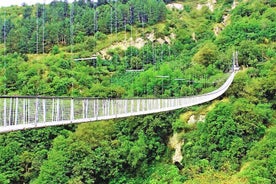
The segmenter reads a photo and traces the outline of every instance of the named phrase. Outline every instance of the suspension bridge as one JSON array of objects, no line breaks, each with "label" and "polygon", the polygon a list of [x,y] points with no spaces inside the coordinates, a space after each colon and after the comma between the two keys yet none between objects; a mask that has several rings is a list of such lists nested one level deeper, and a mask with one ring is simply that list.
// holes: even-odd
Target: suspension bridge
[{"label": "suspension bridge", "polygon": [[114,119],[155,113],[169,111],[201,104],[212,100],[222,95],[230,86],[238,69],[234,69],[224,84],[219,88],[212,92],[200,95],[178,98],[151,98],[113,99],[85,98],[55,97],[29,97],[19,96],[15,97],[5,96],[0,96],[0,133],[35,128],[51,126],[64,125],[76,123],[93,122],[93,121]]},{"label": "suspension bridge", "polygon": [[[64,125],[105,120],[135,116],[175,110],[200,104],[210,101],[219,97],[228,89],[234,79],[235,73],[239,70],[237,60],[237,52],[233,61],[233,68],[228,78],[221,87],[211,92],[205,94],[178,98],[142,98],[120,99],[85,98],[60,97],[22,96],[0,96],[0,133],[36,128],[52,126]],[[73,39],[74,7],[72,3],[70,14],[70,35],[71,55],[73,55]],[[115,22],[111,21],[111,33],[114,28],[117,35],[117,31],[118,33],[116,8],[110,4],[111,8],[111,19],[114,12]],[[43,8],[43,14],[42,53],[44,53],[45,17],[45,2]],[[94,2],[94,32],[97,31],[97,10]],[[36,36],[37,40],[36,45],[36,53],[39,54],[39,48],[38,44],[39,35],[38,20],[37,18]],[[6,56],[6,20],[4,17],[4,54]],[[92,57],[84,58],[74,58],[74,61],[96,60],[96,56],[94,54]],[[130,68],[126,71],[144,71],[136,66],[135,68]],[[124,20],[125,34],[125,39],[124,43],[126,43],[127,27],[126,20]],[[144,31],[145,22],[142,17],[142,26]],[[156,58],[154,50],[153,40],[152,45],[154,56]],[[130,24],[131,28],[131,40],[132,38],[132,24]],[[132,58],[132,50],[131,54],[130,58]],[[116,24],[115,28],[112,27]]]}]

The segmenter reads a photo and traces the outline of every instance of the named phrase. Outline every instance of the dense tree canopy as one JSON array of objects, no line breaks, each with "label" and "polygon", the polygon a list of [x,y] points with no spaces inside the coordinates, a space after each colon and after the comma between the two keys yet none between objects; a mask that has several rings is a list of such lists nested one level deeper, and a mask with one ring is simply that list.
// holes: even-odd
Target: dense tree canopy
[{"label": "dense tree canopy", "polygon": [[[234,82],[226,93],[215,102],[211,102],[204,105],[176,111],[145,116],[76,125],[53,127],[0,134],[0,183],[147,183],[275,183],[276,143],[275,125],[276,93],[275,15],[276,0],[260,0],[238,1],[237,8],[231,9],[233,0],[218,0],[212,12],[206,5],[199,9],[198,5],[208,1],[180,0],[184,10],[167,10],[165,4],[173,1],[147,0],[127,0],[111,1],[101,0],[97,2],[80,0],[72,4],[65,1],[54,1],[48,5],[39,4],[0,8],[0,95],[9,95],[88,96],[110,98],[138,97],[172,97],[199,94],[212,91],[224,82],[228,75],[224,73],[232,69],[232,54],[236,49],[241,70],[236,74]],[[169,138],[175,133],[179,133],[179,139],[184,142],[181,148],[183,159],[175,165],[170,160],[175,151],[168,147]],[[99,58],[85,61],[74,61],[75,58],[91,57],[97,53]],[[187,123],[192,114],[196,117],[204,117],[201,122]],[[137,47],[130,41],[138,39],[146,42],[141,47]],[[216,36],[214,26],[219,26],[220,31]],[[125,48],[112,48],[116,44],[125,46]],[[229,13],[228,21],[221,23]]]},{"label": "dense tree canopy", "polygon": [[95,35],[98,31],[106,34],[121,31],[127,26],[134,25],[152,25],[158,22],[165,20],[166,14],[165,4],[161,1],[153,0],[134,1],[131,0],[126,2],[116,1],[111,2],[103,1],[98,1],[98,3],[94,3],[91,1],[84,1],[80,0],[70,4],[66,1],[54,1],[48,5],[38,4],[32,6],[14,7],[19,9],[19,16],[15,19],[11,19],[11,17],[7,16],[6,10],[0,14],[0,24],[1,42],[3,43],[5,38],[7,45],[7,51],[11,53],[16,52],[24,54],[29,53],[38,53],[49,52],[53,46],[57,44],[66,45],[71,45],[74,38],[78,38],[82,35],[88,36]]}]

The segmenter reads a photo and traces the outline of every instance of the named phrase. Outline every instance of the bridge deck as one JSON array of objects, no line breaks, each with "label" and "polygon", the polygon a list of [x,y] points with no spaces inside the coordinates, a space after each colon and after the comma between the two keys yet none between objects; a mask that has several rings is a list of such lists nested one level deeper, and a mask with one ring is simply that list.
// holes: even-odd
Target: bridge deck
[{"label": "bridge deck", "polygon": [[222,95],[230,86],[235,76],[235,71],[233,71],[225,83],[221,87],[214,91],[202,95],[177,98],[148,99],[144,98],[140,99],[106,99],[84,98],[73,98],[51,97],[0,97],[0,133],[26,129],[51,126],[88,122],[133,116],[149,114],[160,112],[168,111],[200,104],[210,101]]}]

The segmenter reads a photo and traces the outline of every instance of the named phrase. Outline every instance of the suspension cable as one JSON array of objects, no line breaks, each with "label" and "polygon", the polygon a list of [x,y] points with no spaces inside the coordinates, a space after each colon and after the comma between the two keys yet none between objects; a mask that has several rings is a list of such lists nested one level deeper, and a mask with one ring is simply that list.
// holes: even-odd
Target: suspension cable
[{"label": "suspension cable", "polygon": [[[113,8],[111,4],[110,5],[110,12],[111,10],[110,16],[111,20],[110,21],[110,32],[112,36],[113,30],[113,16],[112,18],[113,14]],[[110,3],[112,2],[111,0]]]},{"label": "suspension cable", "polygon": [[73,55],[73,46],[74,42],[73,44],[74,40],[73,35],[74,33],[73,34],[74,29],[73,24],[74,19],[73,21],[74,17],[74,3],[71,4],[70,19],[70,46],[71,58]]},{"label": "suspension cable", "polygon": [[[114,8],[115,24],[115,28],[114,26],[115,30],[115,43],[118,43],[118,18],[117,11],[118,5],[118,1],[115,1],[115,5],[114,3],[115,9],[112,5],[112,8]],[[115,62],[118,63],[118,57],[116,52]]]},{"label": "suspension cable", "polygon": [[94,36],[96,34],[97,30],[97,1],[95,1],[93,0],[94,15]]},{"label": "suspension cable", "polygon": [[[144,8],[143,6],[142,20],[141,18],[142,24],[142,38],[145,39],[145,32],[144,17]],[[143,65],[144,67],[145,58],[144,54],[145,56],[145,49],[143,49],[142,57]]]},{"label": "suspension cable", "polygon": [[7,38],[6,21],[6,9],[4,12],[4,34],[3,32],[4,36],[3,34],[4,40],[4,95],[6,95],[6,86],[7,88],[6,83],[6,60],[7,50],[6,52],[7,48],[7,42],[6,38],[7,40],[6,36]]},{"label": "suspension cable", "polygon": [[44,55],[45,51],[45,0],[43,2],[43,23],[42,38],[42,52]]},{"label": "suspension cable", "polygon": [[39,10],[39,3],[37,3],[36,6],[37,10],[36,15],[36,54],[39,54],[39,45],[38,47],[39,41],[39,19],[38,21],[39,17],[38,18],[39,14],[38,16]]},{"label": "suspension cable", "polygon": [[125,62],[127,65],[127,29],[126,31],[127,25],[126,26],[127,22],[127,18],[125,17],[124,17],[124,21],[125,35],[124,41],[125,47],[125,57],[126,61]]},{"label": "suspension cable", "polygon": [[[74,2],[71,3],[70,19],[70,47],[71,57],[71,61],[73,61],[73,50],[74,38],[73,33],[74,35],[74,26],[73,28],[74,20]],[[73,82],[74,84],[73,80],[73,76],[72,74],[71,91],[71,96],[73,96],[74,85]],[[72,64],[71,62],[71,73],[73,68]]]},{"label": "suspension cable", "polygon": [[132,46],[133,38],[133,32],[132,27],[133,29],[132,24],[133,24],[132,20],[133,22],[132,11],[132,6],[130,6],[130,23],[129,21],[130,25],[130,53],[131,51],[130,59],[130,63],[132,63],[132,59],[133,53],[132,54],[133,50]]},{"label": "suspension cable", "polygon": [[116,42],[118,42],[118,14],[117,10],[118,6],[118,1],[115,1],[115,21],[116,27],[115,25],[116,38]]}]

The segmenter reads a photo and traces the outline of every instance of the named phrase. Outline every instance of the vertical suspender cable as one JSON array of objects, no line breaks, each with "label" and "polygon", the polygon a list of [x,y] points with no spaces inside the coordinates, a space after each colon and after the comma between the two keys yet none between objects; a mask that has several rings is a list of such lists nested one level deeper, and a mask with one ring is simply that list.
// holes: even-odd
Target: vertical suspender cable
[{"label": "vertical suspender cable", "polygon": [[132,28],[133,24],[133,18],[134,20],[133,14],[133,10],[131,4],[130,7],[130,13],[129,11],[130,15],[130,48],[131,48],[130,52],[131,50],[130,63],[132,63],[133,50],[132,48],[133,44],[132,46],[133,38],[133,29],[132,31],[133,27]]},{"label": "vertical suspender cable", "polygon": [[97,6],[97,1],[93,1],[94,15],[94,36],[97,31],[97,8],[96,10]]},{"label": "vertical suspender cable", "polygon": [[[97,30],[98,32],[98,21],[97,18],[98,20],[97,7],[97,3],[98,1],[97,0],[93,0],[94,15],[94,38],[97,38],[95,37]],[[97,67],[98,62],[97,64],[97,58],[93,63],[94,67]],[[97,42],[95,42],[95,48],[97,46]]]},{"label": "vertical suspender cable", "polygon": [[[127,28],[126,30],[127,26],[126,23],[127,25],[127,17],[124,17],[124,21],[125,35],[124,41],[125,49],[125,62],[123,62],[127,65],[127,51],[126,53],[127,49]],[[128,66],[125,67],[127,68]]]},{"label": "vertical suspender cable", "polygon": [[[144,40],[145,38],[145,19],[144,21],[145,13],[144,7],[143,5],[142,19],[141,17],[142,25],[142,36]],[[145,60],[145,55],[144,57],[145,53],[145,49],[143,49],[142,58],[143,62],[142,63],[144,68]]]},{"label": "vertical suspender cable", "polygon": [[[6,39],[7,35],[6,30],[6,11],[5,9],[4,16],[4,34],[3,32],[4,36],[3,34],[4,42],[4,90],[3,92],[5,96],[6,94],[6,86],[7,88],[6,83],[6,55],[7,53],[6,48],[7,50],[6,45]],[[4,115],[3,113],[4,123],[3,121],[4,126],[7,126],[7,100],[8,99],[4,98]]]},{"label": "vertical suspender cable", "polygon": [[38,21],[39,17],[39,14],[38,16],[39,10],[39,3],[37,3],[36,6],[37,9],[36,12],[37,10],[36,15],[36,54],[40,53],[39,52],[39,45],[38,47],[39,41],[39,19]]},{"label": "vertical suspender cable", "polygon": [[73,30],[74,32],[73,27],[73,15],[74,11],[73,13],[74,9],[73,11],[74,7],[74,3],[71,4],[70,17],[70,47],[71,57],[73,58],[72,54],[73,56]]},{"label": "vertical suspender cable", "polygon": [[3,92],[5,96],[6,94],[6,86],[7,88],[6,83],[6,58],[7,50],[6,52],[7,48],[6,44],[7,40],[6,23],[6,11],[5,9],[4,16],[4,34],[3,32],[4,36],[3,34],[4,42],[4,90]]},{"label": "vertical suspender cable", "polygon": [[[71,58],[71,62],[73,61],[73,52],[74,36],[74,29],[73,25],[74,21],[74,2],[71,3],[70,18],[70,46]],[[71,84],[71,96],[73,96],[74,87],[73,80],[73,76],[72,74],[71,81],[72,79]],[[71,73],[73,71],[72,68],[73,67],[71,63]]]},{"label": "vertical suspender cable", "polygon": [[43,5],[43,23],[42,38],[42,52],[44,55],[45,51],[45,0],[44,0]]},{"label": "vertical suspender cable", "polygon": [[[73,59],[73,40],[74,42],[73,33],[74,29],[73,25],[74,11],[74,2],[71,3],[70,14],[70,44],[71,60],[72,63]],[[71,93],[71,97],[72,97],[70,101],[70,121],[73,122],[74,118],[74,101],[75,103],[73,96],[74,85],[73,82],[73,76],[72,74]],[[71,73],[72,71],[72,67],[73,67],[71,63]]]},{"label": "vertical suspender cable", "polygon": [[[115,26],[116,40],[116,44],[118,41],[118,18],[117,5],[117,1],[115,1],[115,13],[114,11],[115,15]],[[118,56],[116,56],[116,63],[118,63]]]},{"label": "vertical suspender cable", "polygon": [[[115,25],[116,23],[115,27],[116,37],[116,42],[118,42],[118,14],[117,10],[118,6],[117,8],[118,1],[115,1]],[[117,58],[116,56],[116,60],[117,62]]]},{"label": "vertical suspender cable", "polygon": [[113,14],[113,8],[111,3],[110,6],[110,12],[111,10],[110,16],[111,20],[110,18],[110,32],[112,36],[113,30],[113,16],[112,18]]}]

